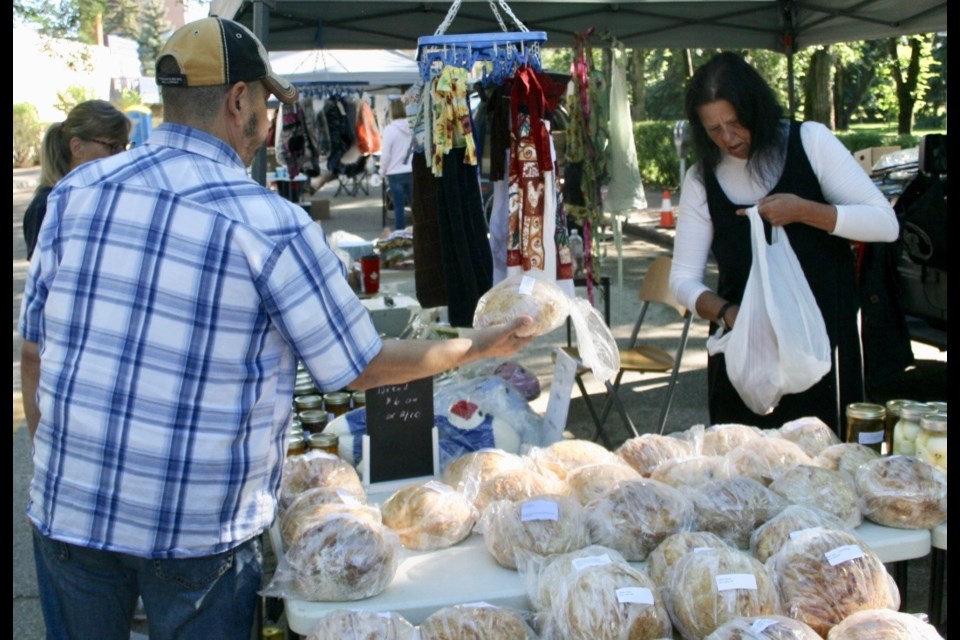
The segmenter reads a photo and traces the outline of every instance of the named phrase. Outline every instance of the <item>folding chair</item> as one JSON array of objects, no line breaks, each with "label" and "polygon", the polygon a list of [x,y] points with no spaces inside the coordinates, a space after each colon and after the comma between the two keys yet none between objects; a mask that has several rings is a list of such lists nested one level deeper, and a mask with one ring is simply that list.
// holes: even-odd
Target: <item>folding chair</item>
[{"label": "folding chair", "polygon": [[[664,256],[655,259],[644,276],[639,292],[640,310],[627,347],[619,349],[621,364],[613,382],[605,381],[606,398],[599,415],[584,385],[583,376],[591,370],[582,366],[578,367],[575,378],[595,427],[593,442],[600,438],[609,449],[611,443],[603,428],[611,410],[615,407],[625,424],[635,436],[639,436],[639,432],[627,412],[619,395],[620,386],[623,375],[628,372],[643,373],[670,373],[666,394],[662,401],[657,428],[662,435],[671,405],[679,373],[680,365],[687,341],[693,314],[676,300],[669,288],[669,281],[672,259]],[[680,337],[673,354],[648,342],[637,341],[651,305],[658,305],[675,311],[683,321]],[[565,347],[565,351],[579,362],[579,354],[576,347]]]},{"label": "folding chair", "polygon": [[368,163],[370,159],[370,155],[361,155],[355,162],[348,164],[341,162],[337,176],[339,184],[334,195],[335,198],[342,192],[353,197],[357,197],[361,191],[366,195],[369,195],[369,174]]}]

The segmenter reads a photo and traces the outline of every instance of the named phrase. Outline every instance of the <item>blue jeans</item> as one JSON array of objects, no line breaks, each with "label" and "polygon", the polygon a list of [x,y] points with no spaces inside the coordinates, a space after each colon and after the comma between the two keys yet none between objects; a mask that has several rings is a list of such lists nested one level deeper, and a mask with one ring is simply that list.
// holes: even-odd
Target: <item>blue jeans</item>
[{"label": "blue jeans", "polygon": [[138,597],[142,595],[151,640],[216,639],[250,640],[262,577],[262,556],[260,538],[254,538],[229,551],[210,556],[184,559],[152,559],[72,545],[44,537],[34,530],[34,550],[39,591],[48,639],[68,639],[129,640],[131,624]]},{"label": "blue jeans", "polygon": [[400,230],[405,228],[405,213],[404,209],[405,205],[412,203],[412,198],[413,182],[412,173],[405,173],[401,174],[388,175],[387,178],[394,206],[395,230]]}]

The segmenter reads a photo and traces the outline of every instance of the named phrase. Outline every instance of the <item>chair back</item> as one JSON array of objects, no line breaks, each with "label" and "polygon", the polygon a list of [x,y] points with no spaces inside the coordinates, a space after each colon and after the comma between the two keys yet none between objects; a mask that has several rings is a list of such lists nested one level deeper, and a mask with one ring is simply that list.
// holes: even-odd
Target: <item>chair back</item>
[{"label": "chair back", "polygon": [[653,261],[647,271],[642,281],[639,293],[639,299],[646,303],[654,302],[663,304],[674,308],[680,316],[684,316],[688,309],[677,300],[670,289],[669,280],[672,263],[672,258],[665,256],[660,256]]}]

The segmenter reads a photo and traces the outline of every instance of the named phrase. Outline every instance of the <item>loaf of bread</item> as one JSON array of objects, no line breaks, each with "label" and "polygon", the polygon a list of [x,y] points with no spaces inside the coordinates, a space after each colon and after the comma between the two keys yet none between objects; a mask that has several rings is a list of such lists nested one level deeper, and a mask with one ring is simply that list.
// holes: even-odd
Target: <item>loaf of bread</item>
[{"label": "loaf of bread", "polygon": [[642,561],[667,537],[675,533],[692,530],[695,522],[694,507],[690,499],[679,490],[658,481],[647,478],[622,482],[586,505],[586,520],[590,535],[590,542],[616,549],[629,561]]},{"label": "loaf of bread", "polygon": [[357,610],[336,610],[328,613],[318,620],[306,640],[356,639],[383,640],[416,640],[417,634],[416,627],[398,613]]},{"label": "loaf of bread", "polygon": [[585,522],[584,507],[574,498],[569,496],[544,494],[517,501],[499,500],[492,503],[483,513],[476,529],[483,534],[486,548],[500,565],[510,569],[517,569],[516,552],[522,549],[538,555],[564,553],[587,546],[589,539]]},{"label": "loaf of bread", "polygon": [[860,611],[853,613],[831,629],[827,636],[827,640],[943,640],[941,636],[933,625],[912,614],[886,609]]},{"label": "loaf of bread", "polygon": [[586,504],[593,500],[623,481],[641,479],[640,474],[627,464],[620,462],[606,463],[591,464],[575,468],[567,474],[566,481],[571,494],[579,500],[582,504]]},{"label": "loaf of bread", "polygon": [[878,458],[860,466],[857,472],[856,485],[860,500],[861,511],[866,518],[881,525],[907,529],[930,529],[946,521],[947,515],[947,472],[916,457],[897,455]]},{"label": "loaf of bread", "polygon": [[382,522],[381,510],[375,505],[357,503],[353,504],[328,502],[330,503],[313,504],[303,503],[295,509],[291,507],[283,519],[281,525],[281,536],[285,549],[293,546],[304,532],[310,529],[317,521],[336,514],[345,514],[360,518],[365,518],[378,524]]},{"label": "loaf of bread", "polygon": [[709,635],[705,640],[822,640],[814,630],[804,623],[782,615],[758,616],[739,617],[726,622]]},{"label": "loaf of bread", "polygon": [[582,466],[596,464],[613,464],[622,462],[613,452],[600,445],[589,440],[577,439],[562,439],[544,448],[537,450],[532,450],[528,455],[532,458],[543,459],[545,464],[556,471],[557,475],[562,478],[570,471]]},{"label": "loaf of bread", "polygon": [[896,610],[900,605],[899,591],[880,558],[861,540],[850,532],[824,529],[805,532],[790,539],[766,562],[775,575],[783,606],[788,615],[807,624],[823,637],[836,625],[848,616],[860,610],[887,608]]},{"label": "loaf of bread", "polygon": [[517,568],[533,609],[542,612],[551,609],[553,597],[558,593],[557,587],[564,578],[587,567],[599,564],[618,563],[626,565],[627,562],[619,552],[613,549],[599,545],[588,545],[582,548],[559,554],[541,555],[522,550],[516,552]]},{"label": "loaf of bread", "polygon": [[748,549],[750,537],[752,531],[784,509],[790,502],[770,490],[758,481],[751,478],[738,476],[705,484],[695,488],[686,489],[685,493],[693,499],[696,517],[696,529],[713,532],[739,549]]},{"label": "loaf of bread", "polygon": [[656,584],[661,585],[666,584],[667,577],[672,566],[687,553],[695,550],[715,548],[726,549],[733,549],[732,545],[715,534],[707,531],[685,531],[673,534],[664,539],[647,557],[647,571]]},{"label": "loaf of bread", "polygon": [[786,422],[776,431],[781,437],[795,443],[801,447],[807,455],[814,457],[827,447],[842,443],[840,439],[834,431],[818,417],[810,416]]},{"label": "loaf of bread", "polygon": [[711,456],[723,456],[747,441],[764,437],[763,431],[757,427],[732,423],[726,424],[715,424],[705,429],[704,433],[701,454]]},{"label": "loaf of bread", "polygon": [[799,445],[777,436],[767,436],[747,441],[726,454],[730,475],[746,476],[768,485],[787,470],[802,464],[813,464],[813,460]]},{"label": "loaf of bread", "polygon": [[764,565],[746,553],[733,549],[711,548],[685,554],[671,568],[664,588],[668,608],[676,630],[687,640],[699,640],[710,634],[723,624],[737,617],[783,614],[772,574]]},{"label": "loaf of bread", "polygon": [[419,626],[420,640],[480,640],[485,638],[508,640],[528,640],[537,637],[520,611],[508,608],[482,604],[462,604],[442,608],[428,616]]},{"label": "loaf of bread", "polygon": [[855,483],[848,475],[813,465],[799,465],[787,471],[771,483],[769,488],[793,503],[805,505],[821,509],[839,518],[846,528],[854,529],[862,523],[862,517]]},{"label": "loaf of bread", "polygon": [[519,455],[498,449],[482,449],[461,455],[452,461],[443,471],[443,479],[444,483],[455,488],[463,493],[473,502],[482,482],[502,472],[524,468],[524,460]]},{"label": "loaf of bread", "polygon": [[303,454],[286,457],[284,463],[282,473],[280,501],[283,508],[288,507],[298,495],[311,488],[320,487],[338,488],[357,495],[365,494],[361,480],[355,468],[340,458],[320,450],[310,450]]},{"label": "loaf of bread", "polygon": [[463,495],[444,483],[432,481],[407,485],[393,493],[381,506],[383,523],[397,533],[404,547],[417,550],[429,550],[445,548],[460,542],[470,534],[479,515],[472,503]]},{"label": "loaf of bread", "polygon": [[352,507],[365,505],[367,500],[365,495],[352,493],[346,490],[333,487],[315,487],[300,493],[281,514],[279,520],[281,534],[285,547],[289,547],[297,533],[302,527],[302,523],[311,515],[327,505],[338,505]]},{"label": "loaf of bread", "polygon": [[665,461],[655,468],[649,477],[675,487],[695,487],[705,483],[729,477],[727,462],[725,457],[714,455],[707,456],[700,455],[670,459]]},{"label": "loaf of bread", "polygon": [[814,459],[814,464],[825,468],[842,472],[855,479],[857,469],[864,463],[880,457],[880,454],[870,447],[857,443],[839,443],[823,449]]},{"label": "loaf of bread", "polygon": [[569,298],[556,283],[546,278],[528,274],[513,274],[495,285],[480,297],[475,308],[473,324],[475,328],[483,328],[510,323],[520,316],[529,316],[534,321],[516,333],[521,336],[539,336],[558,328],[568,316],[570,307]]},{"label": "loaf of bread", "polygon": [[697,452],[691,442],[680,438],[649,433],[628,439],[617,449],[617,454],[644,477],[649,477],[656,468],[666,460],[693,455]]},{"label": "loaf of bread", "polygon": [[833,529],[842,530],[846,528],[846,524],[834,515],[812,506],[797,504],[791,504],[753,531],[750,537],[750,551],[760,562],[765,562],[783,546],[794,534],[811,529]]},{"label": "loaf of bread", "polygon": [[485,480],[479,486],[473,502],[481,515],[488,505],[497,500],[519,501],[536,495],[547,494],[568,494],[568,487],[566,482],[555,477],[542,474],[527,468],[504,471]]}]

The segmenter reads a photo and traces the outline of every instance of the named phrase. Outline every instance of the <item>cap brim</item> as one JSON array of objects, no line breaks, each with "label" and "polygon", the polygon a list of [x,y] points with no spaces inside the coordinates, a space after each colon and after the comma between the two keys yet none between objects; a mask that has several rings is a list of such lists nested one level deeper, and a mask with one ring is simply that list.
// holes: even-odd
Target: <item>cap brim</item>
[{"label": "cap brim", "polygon": [[297,88],[286,79],[271,73],[262,79],[273,95],[280,101],[287,104],[295,103],[298,99],[299,92]]}]

